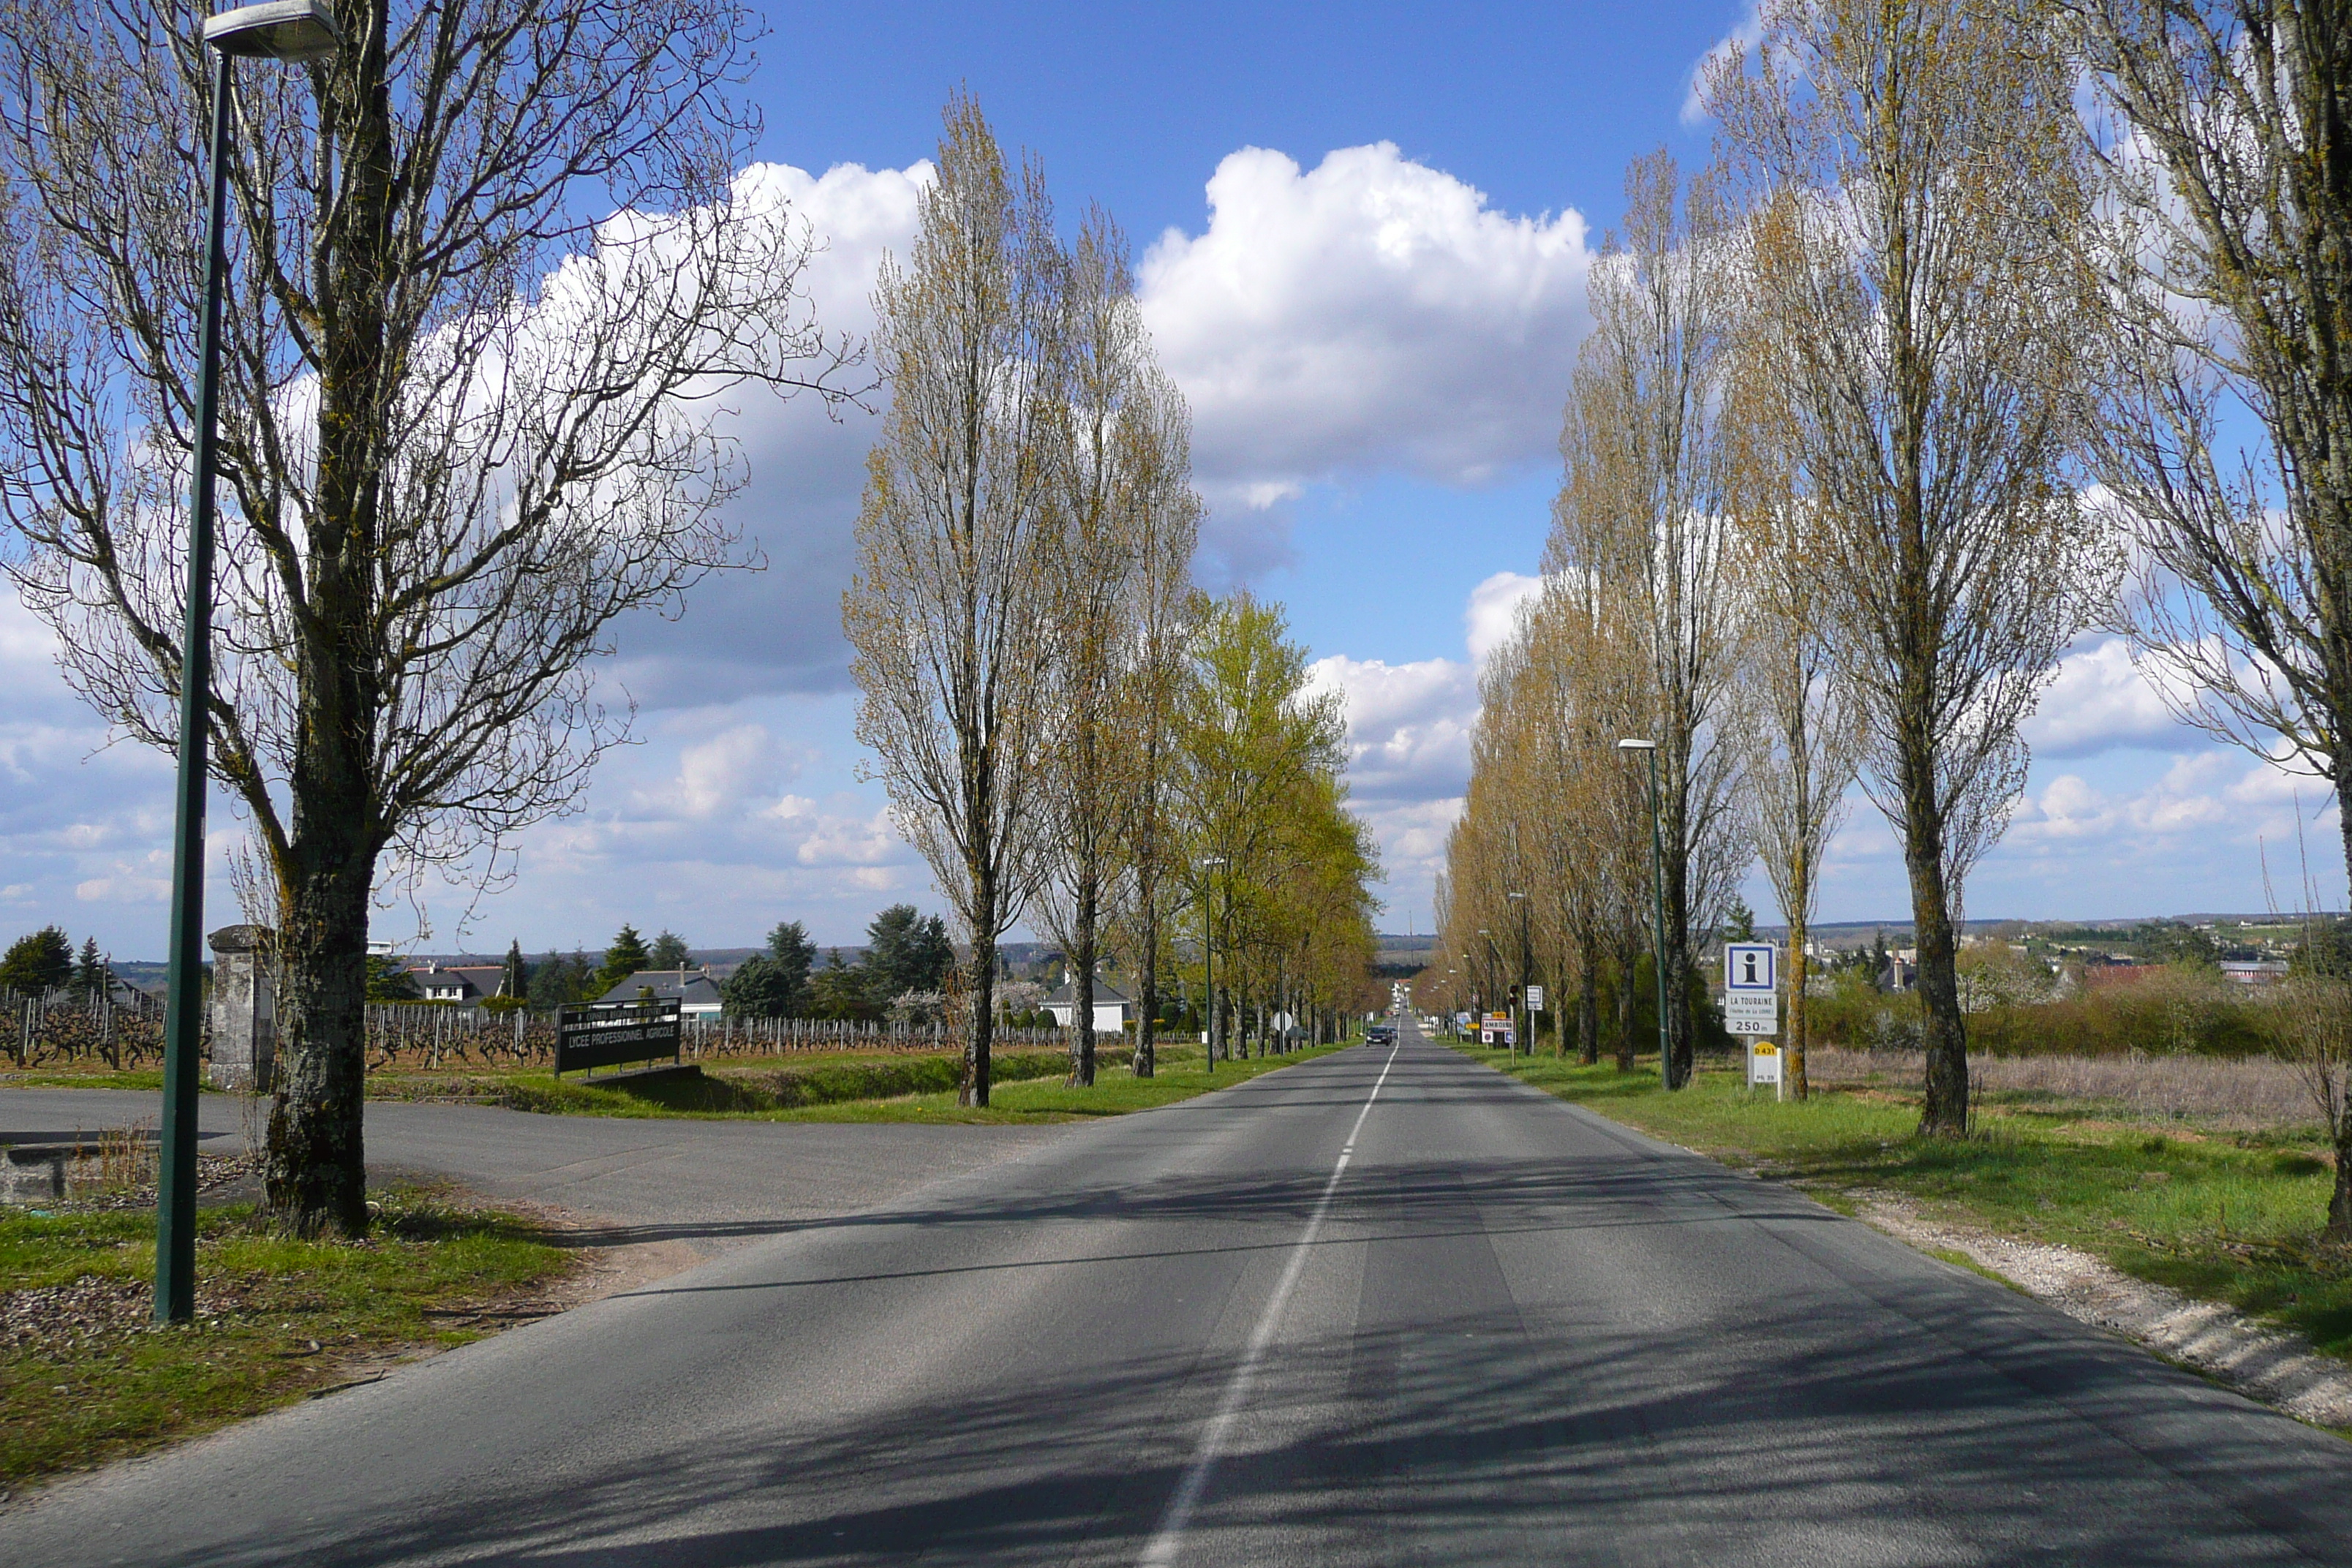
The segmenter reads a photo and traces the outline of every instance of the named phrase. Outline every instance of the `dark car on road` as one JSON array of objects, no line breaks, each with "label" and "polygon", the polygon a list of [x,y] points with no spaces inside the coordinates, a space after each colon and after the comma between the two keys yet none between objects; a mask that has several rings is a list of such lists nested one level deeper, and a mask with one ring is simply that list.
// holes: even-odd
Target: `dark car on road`
[{"label": "dark car on road", "polygon": [[1365,1032],[1365,1043],[1369,1045],[1393,1044],[1396,1039],[1396,1027],[1391,1024],[1371,1024],[1367,1026]]}]

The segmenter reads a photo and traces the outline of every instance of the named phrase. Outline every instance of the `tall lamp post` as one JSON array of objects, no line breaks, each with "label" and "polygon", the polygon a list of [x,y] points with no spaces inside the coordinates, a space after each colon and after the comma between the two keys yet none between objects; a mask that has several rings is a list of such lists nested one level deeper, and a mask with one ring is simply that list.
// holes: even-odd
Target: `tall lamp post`
[{"label": "tall lamp post", "polygon": [[[1213,889],[1204,877],[1202,898],[1204,919],[1203,924],[1204,995],[1207,1071],[1213,1074],[1217,1052],[1220,1017],[1213,984]],[[1197,863],[1205,874],[1226,865],[1224,857],[1207,857]]]},{"label": "tall lamp post", "polygon": [[1660,817],[1655,741],[1628,737],[1618,742],[1620,751],[1646,752],[1648,758],[1650,803],[1653,820],[1654,899],[1655,951],[1654,962],[1656,982],[1658,1031],[1663,1086],[1670,1090],[1677,1088],[1670,1056],[1667,1006],[1665,904],[1664,895],[1662,835]]},{"label": "tall lamp post", "polygon": [[1481,994],[1477,1005],[1479,1031],[1483,1046],[1486,1014],[1493,1012],[1492,1004],[1497,994],[1494,944],[1491,932],[1487,928],[1479,928],[1478,933],[1486,950],[1480,959],[1483,983]]},{"label": "tall lamp post", "polygon": [[[1450,1013],[1458,1015],[1460,995],[1458,971],[1453,966],[1449,966],[1446,972],[1447,975],[1448,1005]],[[1448,1021],[1452,1026],[1454,1037],[1459,1038],[1458,1019],[1450,1017]]]},{"label": "tall lamp post", "polygon": [[1506,899],[1516,903],[1518,909],[1521,938],[1519,957],[1517,1021],[1515,1025],[1515,1046],[1524,1044],[1530,1058],[1533,1054],[1533,1012],[1528,1005],[1526,992],[1529,978],[1528,900],[1525,892],[1508,892]]},{"label": "tall lamp post", "polygon": [[211,620],[220,340],[226,265],[226,215],[235,61],[241,58],[304,61],[325,58],[341,45],[341,33],[319,0],[268,0],[207,17],[202,34],[215,56],[203,300],[200,331],[186,593],[180,678],[173,890],[169,926],[163,1106],[162,1117],[153,1315],[159,1322],[183,1322],[194,1316],[198,1068],[201,1037],[203,896]]}]

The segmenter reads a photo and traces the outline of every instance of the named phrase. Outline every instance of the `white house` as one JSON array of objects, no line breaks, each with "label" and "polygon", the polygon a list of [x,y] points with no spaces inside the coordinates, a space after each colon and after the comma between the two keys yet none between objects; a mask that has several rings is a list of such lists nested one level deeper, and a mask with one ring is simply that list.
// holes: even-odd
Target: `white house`
[{"label": "white house", "polygon": [[405,973],[424,1001],[455,1003],[467,1009],[478,1007],[486,999],[504,994],[506,973],[501,964],[445,966],[431,963],[409,967]]},{"label": "white house", "polygon": [[[1099,979],[1095,982],[1093,1002],[1094,1031],[1098,1034],[1119,1035],[1135,1016],[1134,1004],[1126,996]],[[1046,997],[1044,1005],[1053,1016],[1057,1026],[1071,1027],[1076,1005],[1075,983],[1067,982]]]}]

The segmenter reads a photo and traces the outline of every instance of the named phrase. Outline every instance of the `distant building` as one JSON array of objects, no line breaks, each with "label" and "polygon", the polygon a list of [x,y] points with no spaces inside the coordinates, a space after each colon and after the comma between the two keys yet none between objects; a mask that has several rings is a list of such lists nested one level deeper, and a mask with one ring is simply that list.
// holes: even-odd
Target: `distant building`
[{"label": "distant building", "polygon": [[2257,986],[2274,984],[2284,981],[2289,971],[2289,963],[2279,960],[2222,960],[2218,966],[2226,978],[2237,984]]},{"label": "distant building", "polygon": [[[1128,997],[1097,978],[1094,986],[1094,1031],[1098,1034],[1120,1034],[1134,1016],[1133,1002]],[[1047,995],[1043,1004],[1060,1027],[1072,1027],[1076,1005],[1076,988],[1074,983],[1066,983]]]},{"label": "distant building", "polygon": [[404,973],[425,1002],[455,1003],[467,1008],[478,1007],[484,1000],[505,994],[506,972],[501,964],[444,966],[430,963],[411,967]]},{"label": "distant building", "polygon": [[718,982],[706,968],[691,970],[641,971],[635,973],[596,1000],[604,1004],[643,1000],[679,1000],[683,1018],[718,1018],[723,1011],[723,997]]}]

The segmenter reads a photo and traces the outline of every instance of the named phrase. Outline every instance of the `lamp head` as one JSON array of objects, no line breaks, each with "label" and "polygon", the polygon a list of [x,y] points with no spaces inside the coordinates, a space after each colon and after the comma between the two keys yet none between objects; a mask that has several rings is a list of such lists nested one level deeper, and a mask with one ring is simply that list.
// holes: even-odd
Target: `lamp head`
[{"label": "lamp head", "polygon": [[341,45],[341,32],[320,0],[264,0],[205,18],[202,33],[206,43],[222,54],[240,58],[257,58],[299,63],[333,54]]},{"label": "lamp head", "polygon": [[1634,738],[1622,738],[1616,743],[1620,751],[1635,752],[1650,752],[1656,750],[1656,743],[1654,740]]}]

